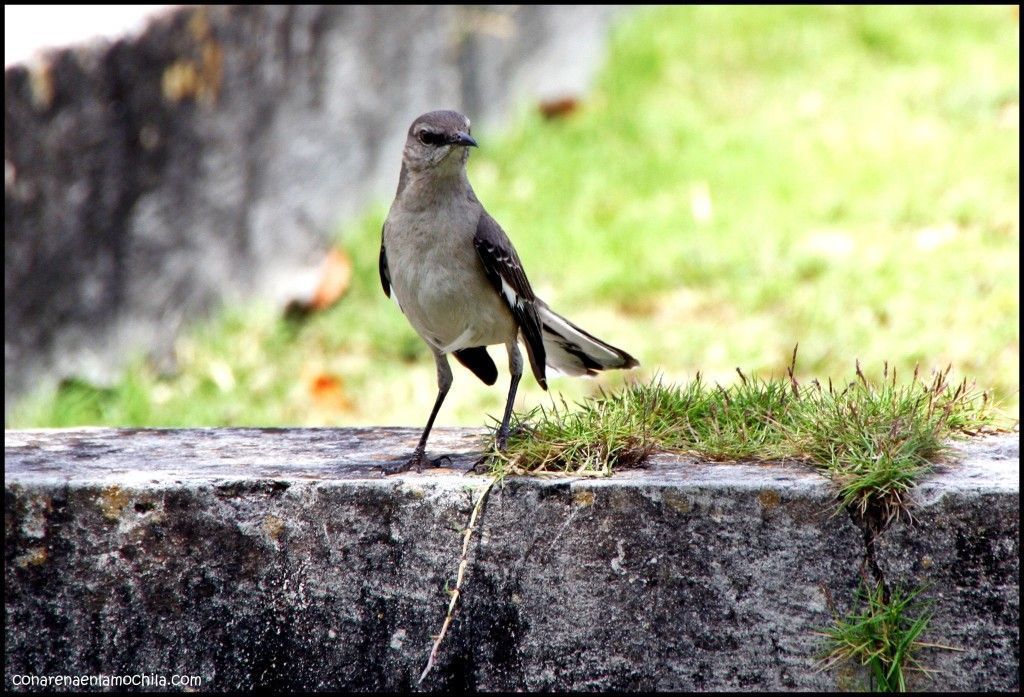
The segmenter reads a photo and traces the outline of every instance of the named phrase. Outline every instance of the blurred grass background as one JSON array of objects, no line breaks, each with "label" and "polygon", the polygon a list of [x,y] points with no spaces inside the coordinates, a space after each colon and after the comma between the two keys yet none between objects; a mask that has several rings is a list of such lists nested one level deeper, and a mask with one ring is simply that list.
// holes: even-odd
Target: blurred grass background
[{"label": "blurred grass background", "polygon": [[[947,366],[990,390],[1014,418],[1019,411],[1019,29],[1015,7],[736,7],[655,7],[630,14],[613,32],[607,62],[595,88],[565,117],[547,120],[528,104],[504,133],[474,132],[482,146],[470,159],[470,177],[479,197],[514,240],[538,294],[576,323],[640,358],[642,370],[592,379],[555,378],[551,395],[572,399],[659,374],[672,381],[689,381],[698,370],[710,381],[733,382],[737,365],[749,375],[781,375],[799,341],[798,378],[849,378],[856,358],[875,377],[886,360],[904,374]],[[26,398],[9,413],[8,426],[135,425],[331,425],[398,424],[422,426],[435,397],[434,366],[425,347],[380,288],[377,272],[380,226],[390,202],[382,200],[360,221],[339,231],[339,243],[354,264],[352,286],[336,306],[301,320],[283,318],[279,309],[261,305],[230,308],[179,338],[175,374],[159,374],[140,356],[117,385],[104,389],[76,381]],[[460,367],[438,424],[480,425],[500,411],[507,386],[504,351],[491,349],[503,375],[490,389]],[[551,403],[530,376],[520,387],[517,408]]]}]

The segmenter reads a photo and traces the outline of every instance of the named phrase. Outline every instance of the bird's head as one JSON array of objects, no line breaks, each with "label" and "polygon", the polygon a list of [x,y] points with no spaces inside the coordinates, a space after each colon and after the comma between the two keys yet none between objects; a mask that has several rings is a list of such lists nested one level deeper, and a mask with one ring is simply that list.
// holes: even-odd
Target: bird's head
[{"label": "bird's head", "polygon": [[469,157],[468,148],[477,146],[476,142],[470,135],[470,120],[459,112],[447,110],[426,113],[417,118],[410,127],[403,155],[405,164],[413,171],[420,171],[442,168],[461,168]]}]

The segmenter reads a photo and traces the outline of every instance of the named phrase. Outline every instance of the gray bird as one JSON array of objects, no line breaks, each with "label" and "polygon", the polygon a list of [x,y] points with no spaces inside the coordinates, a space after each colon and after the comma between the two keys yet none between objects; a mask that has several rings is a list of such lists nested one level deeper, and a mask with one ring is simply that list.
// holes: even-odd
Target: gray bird
[{"label": "gray bird", "polygon": [[467,148],[478,146],[470,134],[470,119],[455,111],[434,111],[418,117],[409,128],[396,195],[383,226],[379,270],[384,293],[393,299],[434,355],[439,393],[412,459],[392,472],[437,465],[425,456],[426,443],[435,419],[453,380],[447,356],[451,354],[487,385],[494,385],[498,371],[485,346],[503,343],[508,353],[511,383],[495,446],[500,450],[506,449],[510,416],[524,364],[516,341],[522,338],[535,379],[546,390],[546,366],[569,375],[594,375],[599,370],[637,367],[637,359],[595,337],[551,310],[533,291],[510,239],[477,199],[466,175]]}]

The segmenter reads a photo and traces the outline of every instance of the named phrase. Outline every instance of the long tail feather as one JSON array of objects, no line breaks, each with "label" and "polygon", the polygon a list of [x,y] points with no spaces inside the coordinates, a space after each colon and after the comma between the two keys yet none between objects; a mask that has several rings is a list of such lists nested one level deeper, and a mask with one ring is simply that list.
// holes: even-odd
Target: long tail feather
[{"label": "long tail feather", "polygon": [[595,337],[542,304],[539,310],[547,366],[564,374],[576,376],[583,375],[594,375],[599,371],[609,369],[627,369],[637,367],[640,363],[627,353]]}]

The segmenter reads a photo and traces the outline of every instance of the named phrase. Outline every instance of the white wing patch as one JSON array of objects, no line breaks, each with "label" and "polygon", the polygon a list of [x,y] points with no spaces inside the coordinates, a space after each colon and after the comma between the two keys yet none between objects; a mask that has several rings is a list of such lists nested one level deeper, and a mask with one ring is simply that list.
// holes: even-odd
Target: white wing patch
[{"label": "white wing patch", "polygon": [[502,294],[508,303],[510,307],[516,308],[517,307],[522,307],[523,303],[522,299],[507,282],[502,276],[501,278],[501,290]]}]

